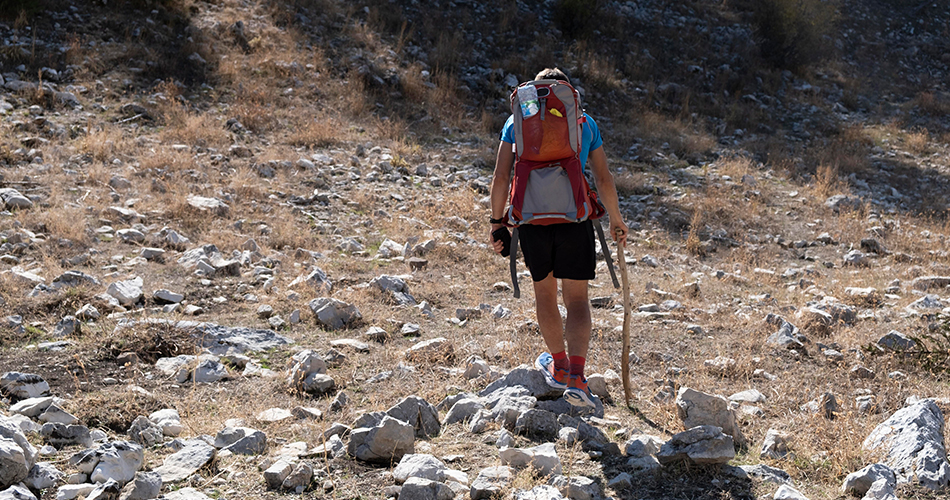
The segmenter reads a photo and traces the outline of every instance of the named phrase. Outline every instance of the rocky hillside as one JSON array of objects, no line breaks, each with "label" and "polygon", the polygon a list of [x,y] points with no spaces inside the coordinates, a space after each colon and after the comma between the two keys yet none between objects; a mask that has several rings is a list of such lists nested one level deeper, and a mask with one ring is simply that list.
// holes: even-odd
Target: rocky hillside
[{"label": "rocky hillside", "polygon": [[[786,1],[475,1],[189,0],[84,2],[21,0],[0,5],[0,499],[400,498],[556,498],[933,499],[946,497],[950,474],[944,431],[949,407],[950,226],[949,9],[944,3],[855,0],[794,2],[806,11],[767,10]],[[574,410],[529,367],[541,348],[528,272],[519,267],[523,299],[512,298],[506,262],[487,248],[488,187],[510,88],[546,65],[567,70],[602,129],[632,240],[624,252],[633,293],[630,404],[620,383],[623,301],[602,260],[590,288],[594,327],[588,370],[598,406]]]}]

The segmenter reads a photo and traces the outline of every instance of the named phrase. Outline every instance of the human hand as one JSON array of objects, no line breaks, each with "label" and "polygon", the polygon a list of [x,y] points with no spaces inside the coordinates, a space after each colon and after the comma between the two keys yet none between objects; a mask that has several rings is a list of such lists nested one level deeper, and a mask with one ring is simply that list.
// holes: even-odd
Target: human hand
[{"label": "human hand", "polygon": [[617,220],[611,219],[610,222],[610,229],[613,240],[617,243],[619,248],[625,248],[627,242],[628,232],[628,228],[623,219],[617,218]]},{"label": "human hand", "polygon": [[489,237],[489,243],[492,248],[496,253],[501,254],[504,249],[504,242],[500,239],[495,239],[494,232],[501,228],[505,228],[504,224],[491,224],[490,232]]}]

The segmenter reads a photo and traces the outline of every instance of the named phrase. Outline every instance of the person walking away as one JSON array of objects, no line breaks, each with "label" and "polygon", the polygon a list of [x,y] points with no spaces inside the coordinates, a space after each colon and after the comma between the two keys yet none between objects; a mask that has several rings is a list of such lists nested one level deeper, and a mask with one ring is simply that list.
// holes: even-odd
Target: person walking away
[{"label": "person walking away", "polygon": [[[588,388],[585,371],[591,333],[591,313],[588,292],[588,281],[595,278],[596,263],[593,222],[588,220],[544,225],[527,224],[519,225],[519,238],[525,263],[531,274],[535,295],[537,320],[548,352],[542,352],[535,361],[535,367],[543,373],[549,386],[564,390],[564,399],[576,406],[594,406],[595,402]],[[584,112],[579,157],[583,171],[589,165],[600,198],[608,215],[610,232],[620,251],[625,247],[628,231],[620,212],[615,184],[608,167],[602,139],[596,122]],[[491,234],[506,226],[508,195],[516,157],[514,119],[513,114],[502,129],[490,191],[491,209]],[[548,68],[538,73],[534,80],[560,80],[569,84],[569,79],[561,70]],[[567,313],[566,322],[562,319],[558,306],[558,281]],[[504,242],[490,235],[489,240],[494,252],[502,253]]]}]

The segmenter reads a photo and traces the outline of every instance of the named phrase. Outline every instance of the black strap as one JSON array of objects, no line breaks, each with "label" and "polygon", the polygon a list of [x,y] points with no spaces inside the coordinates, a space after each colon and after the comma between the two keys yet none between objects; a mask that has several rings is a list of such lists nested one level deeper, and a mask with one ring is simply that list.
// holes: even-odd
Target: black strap
[{"label": "black strap", "polygon": [[510,256],[510,271],[513,289],[513,294],[514,298],[520,298],[520,289],[517,274],[517,260],[516,262],[519,244],[519,231],[516,225],[512,230],[511,239]]},{"label": "black strap", "polygon": [[[610,253],[602,226],[599,220],[592,222],[595,228],[601,245],[602,250],[609,272],[614,288],[620,288],[620,284],[616,276]],[[622,251],[622,249],[618,247],[618,252]]]}]

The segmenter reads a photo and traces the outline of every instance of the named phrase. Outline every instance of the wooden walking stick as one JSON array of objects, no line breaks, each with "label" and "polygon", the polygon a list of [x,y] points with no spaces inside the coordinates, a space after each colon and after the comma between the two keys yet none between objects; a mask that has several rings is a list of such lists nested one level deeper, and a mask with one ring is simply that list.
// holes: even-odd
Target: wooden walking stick
[{"label": "wooden walking stick", "polygon": [[[629,334],[630,315],[631,311],[630,304],[628,275],[624,252],[624,246],[620,244],[618,239],[618,247],[617,251],[622,282],[622,294],[624,311],[622,333],[622,374],[625,403],[627,407],[630,407],[631,390],[630,386],[629,369],[629,353],[630,349]],[[622,234],[618,227],[617,233],[619,238]]]}]

